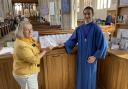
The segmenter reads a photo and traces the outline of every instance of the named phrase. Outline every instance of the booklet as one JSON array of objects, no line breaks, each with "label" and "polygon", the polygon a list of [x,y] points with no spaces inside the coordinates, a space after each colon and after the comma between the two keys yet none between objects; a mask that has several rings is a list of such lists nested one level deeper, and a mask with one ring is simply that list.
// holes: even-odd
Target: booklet
[{"label": "booklet", "polygon": [[56,47],[60,45],[61,44],[62,44],[68,40],[71,35],[72,34],[61,34],[57,35],[51,35],[43,36],[39,37],[39,41],[41,45],[41,48],[45,48],[51,46]]},{"label": "booklet", "polygon": [[13,54],[13,47],[3,47],[0,51],[0,55],[11,54]]}]

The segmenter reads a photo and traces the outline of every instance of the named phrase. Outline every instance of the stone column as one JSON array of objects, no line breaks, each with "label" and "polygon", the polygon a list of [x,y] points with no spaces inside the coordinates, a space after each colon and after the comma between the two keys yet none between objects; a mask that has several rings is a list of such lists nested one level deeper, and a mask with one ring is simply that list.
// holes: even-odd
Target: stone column
[{"label": "stone column", "polygon": [[83,19],[83,9],[87,6],[84,5],[85,1],[83,0],[79,0],[79,10],[78,15],[78,19]]},{"label": "stone column", "polygon": [[3,3],[3,7],[4,17],[6,17],[6,15],[9,11],[8,7],[9,9],[8,5],[7,0],[1,0],[3,1],[2,5]]},{"label": "stone column", "polygon": [[50,21],[49,18],[49,5],[48,7],[49,0],[38,0],[38,8],[40,17],[44,17],[44,18],[48,20],[46,21]]},{"label": "stone column", "polygon": [[12,0],[7,0],[8,2],[8,8],[10,12],[13,12]]},{"label": "stone column", "polygon": [[0,17],[4,17],[3,6],[2,1],[4,0],[0,0]]},{"label": "stone column", "polygon": [[0,0],[0,10],[2,14],[3,17],[6,17],[6,14],[9,12],[13,12],[12,5],[12,4],[11,0]]},{"label": "stone column", "polygon": [[[49,0],[49,7],[50,9],[49,10],[54,10],[54,14],[51,13],[51,11],[49,11],[50,19],[50,25],[60,25],[60,13],[61,5],[60,0]],[[51,7],[50,4],[51,3],[55,4],[53,6],[55,7]],[[52,8],[53,8],[54,9],[52,9]]]},{"label": "stone column", "polygon": [[[61,13],[62,11],[61,16],[62,16],[61,19],[61,28],[65,30],[74,29],[77,27],[77,0],[66,0],[68,1],[64,0],[66,1],[62,0],[61,0],[62,4],[61,2]],[[69,11],[66,11],[66,9],[69,9]],[[65,6],[68,5],[70,6]],[[63,8],[66,7],[68,8]]]},{"label": "stone column", "polygon": [[[60,0],[38,0],[39,3],[40,13],[41,16],[46,18],[50,23],[50,25],[60,25],[60,12],[61,6],[60,8],[61,4],[60,6]],[[55,10],[53,12],[55,13],[51,13],[50,9],[51,10]],[[49,6],[51,5],[51,2],[53,7]],[[54,4],[54,5],[53,6],[53,4]]]},{"label": "stone column", "polygon": [[78,4],[78,0],[71,0],[71,18],[72,16],[71,21],[71,28],[74,29],[77,27],[77,16]]}]

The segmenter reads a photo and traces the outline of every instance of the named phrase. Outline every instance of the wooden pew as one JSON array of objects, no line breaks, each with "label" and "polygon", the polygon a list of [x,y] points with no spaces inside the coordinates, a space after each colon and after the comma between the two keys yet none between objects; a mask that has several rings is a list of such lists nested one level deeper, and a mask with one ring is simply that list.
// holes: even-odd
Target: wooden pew
[{"label": "wooden pew", "polygon": [[2,23],[1,26],[1,33],[2,37],[6,35],[4,23]]},{"label": "wooden pew", "polygon": [[6,35],[10,32],[12,31],[13,27],[13,21],[10,21],[6,22],[1,22],[0,25],[0,37],[4,37]]},{"label": "wooden pew", "polygon": [[39,32],[39,35],[49,35],[62,34],[72,33],[74,30],[60,30],[56,29],[52,29],[50,30],[41,30],[37,31]]}]

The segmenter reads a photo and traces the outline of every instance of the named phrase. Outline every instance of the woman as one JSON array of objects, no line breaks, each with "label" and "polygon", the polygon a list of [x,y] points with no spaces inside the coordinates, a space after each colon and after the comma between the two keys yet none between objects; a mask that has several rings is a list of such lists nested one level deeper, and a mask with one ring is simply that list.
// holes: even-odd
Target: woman
[{"label": "woman", "polygon": [[38,85],[37,76],[38,76],[40,60],[45,54],[45,53],[49,50],[53,48],[51,47],[45,49],[41,52],[40,53],[40,48],[38,43],[32,39],[32,24],[31,26],[30,22],[29,22],[24,21],[19,24],[17,29],[16,30],[15,34],[16,36],[16,40],[14,44],[14,52],[13,59],[14,57],[13,68],[13,74],[15,79],[21,87],[21,89],[38,89]]},{"label": "woman", "polygon": [[97,62],[99,58],[105,58],[106,51],[107,47],[104,37],[104,36],[99,26],[97,26],[94,22],[93,24],[92,18],[94,14],[93,8],[91,7],[86,7],[83,11],[83,12],[85,23],[76,28],[76,29],[70,38],[64,45],[67,52],[67,53],[71,53],[72,50],[75,46],[78,43],[77,66],[77,80],[76,89],[96,89],[96,76],[97,66]]}]

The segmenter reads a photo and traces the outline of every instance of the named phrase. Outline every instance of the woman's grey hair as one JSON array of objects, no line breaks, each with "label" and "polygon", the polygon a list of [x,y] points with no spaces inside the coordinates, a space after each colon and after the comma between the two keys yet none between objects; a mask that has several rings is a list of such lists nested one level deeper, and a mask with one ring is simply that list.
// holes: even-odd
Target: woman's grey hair
[{"label": "woman's grey hair", "polygon": [[27,25],[31,25],[32,24],[28,21],[21,21],[18,25],[16,29],[15,34],[16,38],[24,38],[23,29],[24,31]]}]

